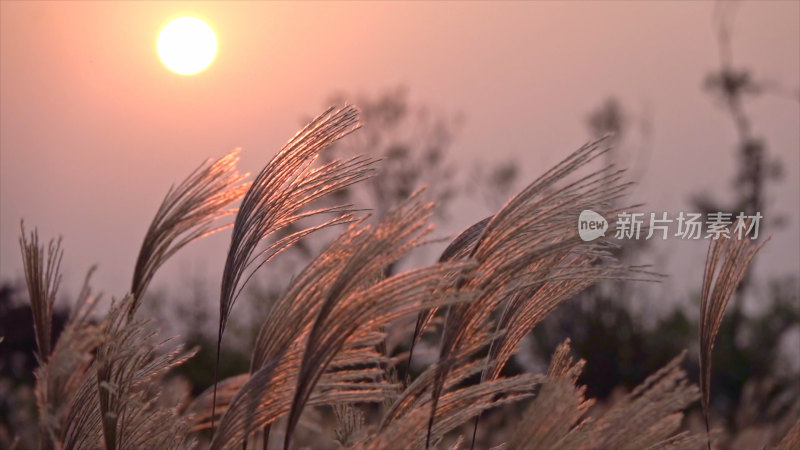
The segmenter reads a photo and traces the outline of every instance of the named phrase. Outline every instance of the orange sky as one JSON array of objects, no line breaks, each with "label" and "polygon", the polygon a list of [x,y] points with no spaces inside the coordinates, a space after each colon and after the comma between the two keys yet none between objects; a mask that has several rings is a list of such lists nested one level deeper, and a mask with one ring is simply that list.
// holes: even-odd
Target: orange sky
[{"label": "orange sky", "polygon": [[[687,195],[704,188],[723,195],[732,177],[735,136],[729,118],[700,90],[704,76],[718,61],[711,19],[713,4],[696,2],[413,3],[117,2],[1,2],[0,9],[0,279],[22,276],[17,241],[20,217],[47,236],[64,234],[66,287],[73,288],[91,264],[100,263],[97,287],[117,296],[126,289],[142,236],[166,189],[205,159],[244,146],[242,169],[256,172],[297,129],[301,120],[322,110],[326,98],[337,91],[375,92],[401,83],[410,87],[411,97],[444,111],[463,113],[467,121],[453,149],[455,160],[517,158],[527,182],[588,139],[583,117],[609,95],[617,95],[635,113],[648,106],[654,127],[651,162],[638,194],[653,211],[688,209]],[[785,179],[771,191],[773,211],[785,214],[790,222],[764,250],[758,270],[780,273],[800,273],[800,175],[800,108],[797,102],[767,96],[748,105],[758,131],[785,163]],[[796,90],[800,81],[800,2],[760,2],[742,4],[735,25],[735,60]],[[155,44],[160,28],[180,14],[201,17],[215,29],[219,43],[218,56],[206,73],[181,78],[165,69],[156,55]],[[166,284],[171,274],[202,273],[218,280],[227,234],[197,245],[170,263],[154,283]],[[700,275],[669,256],[665,271],[696,286]],[[475,209],[457,213],[453,230],[482,217],[485,212]],[[705,243],[693,246],[682,258],[703,258]]]}]

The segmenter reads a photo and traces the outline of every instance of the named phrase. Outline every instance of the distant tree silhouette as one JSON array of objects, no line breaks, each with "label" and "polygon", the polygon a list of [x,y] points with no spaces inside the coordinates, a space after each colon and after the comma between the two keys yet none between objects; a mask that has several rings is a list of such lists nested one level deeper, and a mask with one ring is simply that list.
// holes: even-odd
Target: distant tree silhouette
[{"label": "distant tree silhouette", "polygon": [[[747,113],[745,105],[748,101],[759,96],[771,94],[785,96],[785,91],[777,83],[758,79],[749,68],[734,65],[731,39],[732,35],[732,22],[738,5],[734,2],[718,2],[714,11],[714,20],[718,39],[720,66],[707,75],[704,82],[704,88],[716,103],[722,107],[730,116],[738,138],[736,155],[737,167],[732,183],[736,196],[731,204],[713,199],[706,195],[696,195],[693,199],[693,203],[704,212],[721,211],[736,214],[743,212],[749,216],[758,212],[766,218],[766,192],[769,183],[780,179],[782,173],[780,160],[769,155],[767,141],[756,132],[752,119]],[[782,221],[776,217],[771,220],[766,221],[766,225],[777,225]],[[762,226],[761,233],[766,230]]]}]

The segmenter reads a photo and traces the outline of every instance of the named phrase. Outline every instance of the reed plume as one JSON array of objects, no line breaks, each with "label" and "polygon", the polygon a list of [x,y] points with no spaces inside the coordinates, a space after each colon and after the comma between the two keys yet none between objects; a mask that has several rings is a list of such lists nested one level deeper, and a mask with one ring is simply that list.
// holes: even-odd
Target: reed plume
[{"label": "reed plume", "polygon": [[[615,263],[609,251],[612,246],[606,238],[587,243],[578,237],[576,223],[581,210],[592,210],[604,215],[613,213],[613,202],[624,196],[630,184],[623,181],[623,171],[607,166],[580,177],[573,177],[574,173],[608,151],[604,138],[582,147],[515,196],[494,216],[475,225],[462,234],[445,254],[448,258],[466,254],[478,263],[476,276],[463,280],[463,286],[482,292],[476,301],[451,308],[447,313],[441,344],[440,360],[447,361],[460,346],[475,340],[486,327],[494,327],[499,333],[490,346],[490,354],[482,375],[484,381],[495,379],[523,336],[565,299],[601,279],[634,279],[638,269],[633,267],[621,267]],[[442,364],[434,384],[429,429],[435,424],[437,403],[449,371],[447,364]],[[418,320],[421,329],[428,320],[432,311]],[[422,334],[420,328],[414,335]],[[495,323],[492,318],[499,315]]]},{"label": "reed plume", "polygon": [[50,356],[52,317],[55,298],[61,279],[60,266],[63,255],[60,237],[57,241],[51,240],[48,245],[46,252],[44,246],[40,246],[36,229],[27,236],[22,222],[21,229],[20,245],[26,282],[28,289],[29,299],[33,314],[35,337],[38,350],[38,357],[42,362]]},{"label": "reed plume", "polygon": [[230,224],[213,227],[216,221],[236,212],[230,205],[238,201],[249,187],[249,183],[244,182],[248,175],[240,175],[236,169],[240,151],[236,149],[213,162],[209,159],[196,169],[176,187],[171,187],[162,202],[147,231],[137,258],[130,290],[134,299],[130,304],[130,315],[137,310],[146,289],[158,269],[174,254],[190,242],[229,227]]},{"label": "reed plume", "polygon": [[755,244],[747,235],[740,239],[732,234],[730,238],[712,239],[709,245],[702,285],[700,315],[700,386],[702,393],[702,407],[707,430],[709,429],[709,423],[711,367],[711,360],[715,341],[721,325],[727,305],[736,292],[737,288],[744,277],[750,264],[757,253],[768,240]]},{"label": "reed plume", "polygon": [[[244,284],[261,265],[305,236],[321,228],[350,221],[351,217],[342,206],[329,207],[308,211],[300,211],[303,207],[317,199],[369,177],[373,171],[369,168],[373,161],[363,157],[356,157],[344,162],[335,160],[316,168],[312,167],[322,150],[359,127],[358,110],[352,106],[346,106],[340,109],[331,108],[313,120],[290,140],[272,159],[258,175],[245,194],[236,217],[221,284],[219,325],[217,344],[217,359],[214,378],[216,384],[222,338],[232,307]],[[304,218],[319,215],[325,213],[332,213],[338,216],[320,225],[293,232],[262,251],[256,252],[260,242],[276,232]],[[212,435],[214,430],[212,414]],[[249,275],[244,272],[251,268]]]}]

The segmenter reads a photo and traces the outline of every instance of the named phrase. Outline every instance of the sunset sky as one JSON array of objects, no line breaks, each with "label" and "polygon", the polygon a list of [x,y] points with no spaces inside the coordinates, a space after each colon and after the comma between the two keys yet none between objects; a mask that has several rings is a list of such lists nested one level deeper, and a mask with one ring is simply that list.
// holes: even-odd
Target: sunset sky
[{"label": "sunset sky", "polygon": [[[330,95],[339,92],[375,94],[401,84],[408,87],[412,100],[466,118],[450,156],[466,170],[476,161],[516,159],[522,168],[521,181],[526,183],[589,139],[584,117],[607,97],[616,96],[636,115],[648,110],[653,127],[649,165],[636,192],[648,211],[690,211],[689,195],[707,189],[723,199],[730,198],[736,136],[729,117],[702,89],[703,78],[720,63],[712,20],[713,3],[695,2],[376,3],[158,2],[4,2],[0,4],[0,281],[22,277],[18,243],[20,218],[46,238],[63,234],[65,292],[75,291],[89,265],[100,264],[95,285],[110,295],[121,295],[127,290],[141,239],[166,190],[204,160],[242,146],[242,170],[257,172],[302,124],[302,118],[322,112]],[[758,133],[768,141],[770,153],[782,159],[785,178],[768,190],[770,213],[785,215],[788,223],[758,257],[760,275],[800,274],[800,104],[797,100],[764,95],[746,105]],[[734,62],[797,93],[800,82],[800,1],[742,3],[734,23]],[[186,15],[204,19],[219,39],[217,57],[205,71],[193,76],[179,76],[162,65],[155,47],[159,32],[171,19]],[[188,276],[205,276],[218,283],[229,234],[223,233],[195,245],[169,262],[153,284],[181,286]],[[707,242],[680,243],[680,252],[657,257],[658,269],[696,288]],[[489,210],[476,207],[459,210],[441,232],[454,232],[483,217]]]}]

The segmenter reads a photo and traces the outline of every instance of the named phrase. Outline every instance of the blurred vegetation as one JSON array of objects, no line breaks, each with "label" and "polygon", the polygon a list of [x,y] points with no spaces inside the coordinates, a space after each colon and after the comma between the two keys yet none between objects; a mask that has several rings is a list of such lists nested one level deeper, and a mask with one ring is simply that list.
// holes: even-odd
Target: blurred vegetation
[{"label": "blurred vegetation", "polygon": [[[534,331],[527,350],[534,354],[539,361],[545,361],[565,336],[570,336],[575,354],[588,361],[579,382],[586,384],[589,397],[608,398],[618,387],[633,388],[681,350],[688,348],[697,354],[698,326],[697,317],[679,307],[655,321],[632,312],[616,299],[582,294],[579,299],[567,302],[545,319]],[[712,387],[712,405],[716,414],[723,418],[732,432],[747,424],[737,423],[737,413],[745,404],[757,399],[759,415],[752,419],[761,422],[772,422],[793,406],[789,400],[800,397],[800,359],[790,334],[800,332],[800,279],[792,276],[773,281],[763,297],[764,310],[751,315],[744,315],[740,309],[727,314],[722,324],[713,356]],[[746,390],[761,385],[771,385],[769,395],[759,399],[743,398]],[[690,378],[697,379],[699,370],[696,356],[687,360],[684,366]],[[699,293],[692,304],[699,304]]]}]

